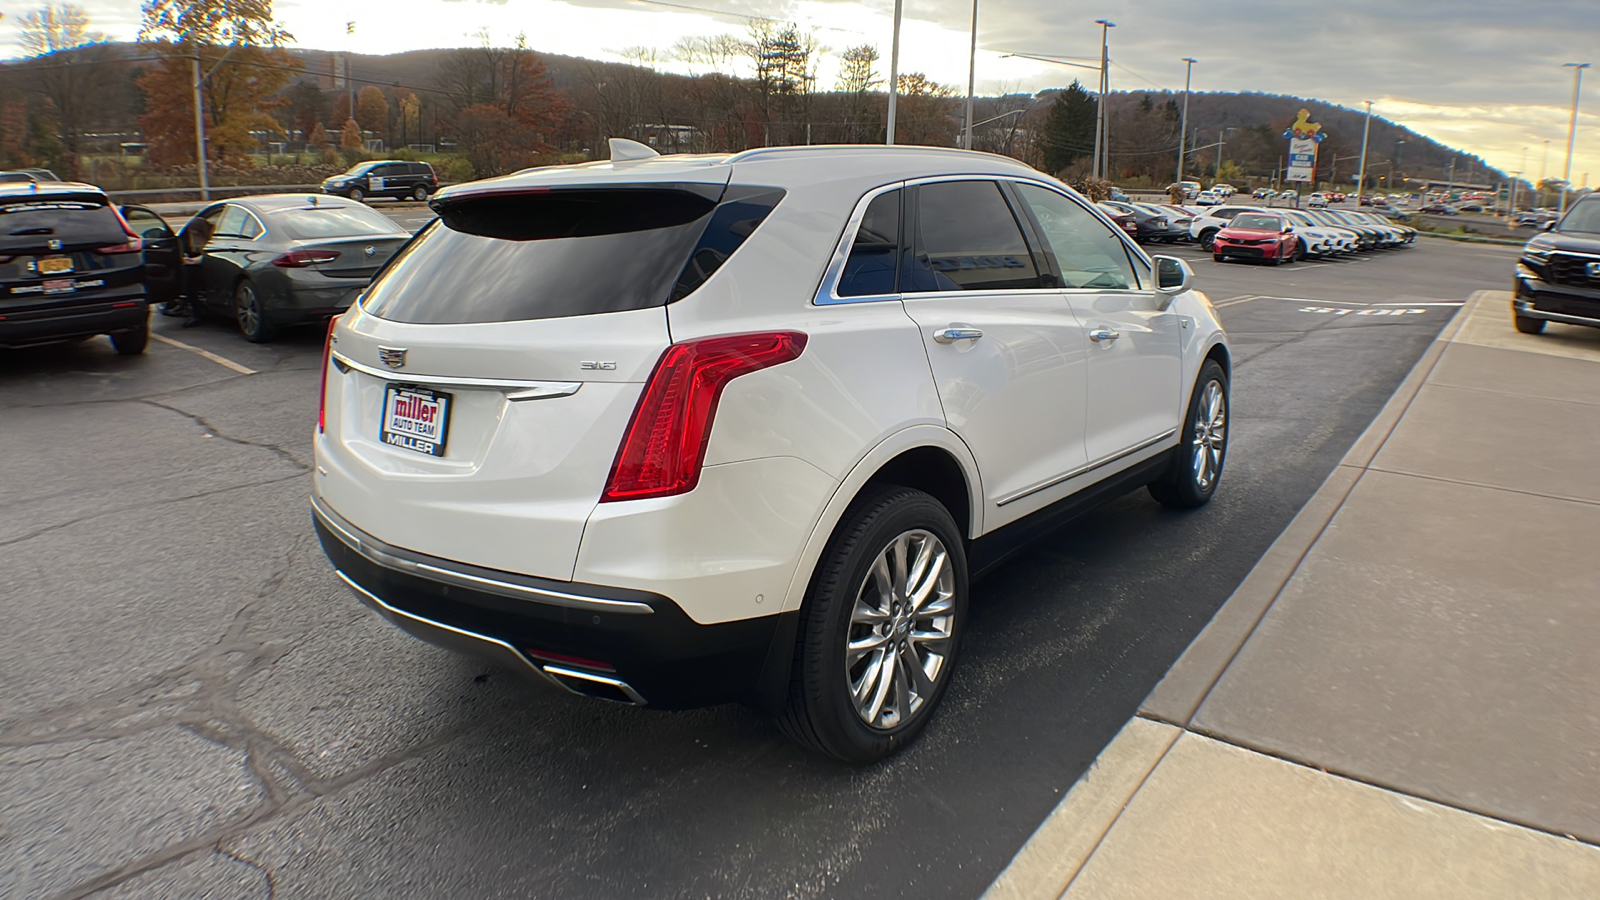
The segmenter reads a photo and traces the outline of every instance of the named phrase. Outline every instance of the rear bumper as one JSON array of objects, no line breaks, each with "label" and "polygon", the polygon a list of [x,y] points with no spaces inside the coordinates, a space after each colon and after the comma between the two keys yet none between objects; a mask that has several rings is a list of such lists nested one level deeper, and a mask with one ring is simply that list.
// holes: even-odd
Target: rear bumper
[{"label": "rear bumper", "polygon": [[148,302],[142,297],[115,299],[50,308],[15,311],[0,310],[0,347],[12,348],[79,337],[123,332],[137,329],[149,321]]},{"label": "rear bumper", "polygon": [[588,696],[662,708],[688,708],[738,701],[769,705],[779,683],[786,681],[798,613],[772,615],[708,625],[696,624],[675,602],[664,596],[644,591],[535,578],[462,564],[393,547],[357,529],[319,498],[311,498],[317,534],[337,573],[367,606],[413,636]]}]

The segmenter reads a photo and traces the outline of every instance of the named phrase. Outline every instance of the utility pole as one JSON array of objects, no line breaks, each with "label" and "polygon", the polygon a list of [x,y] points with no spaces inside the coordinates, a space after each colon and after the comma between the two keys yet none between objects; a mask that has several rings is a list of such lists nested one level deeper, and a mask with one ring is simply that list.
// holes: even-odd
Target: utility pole
[{"label": "utility pole", "polygon": [[1363,132],[1362,148],[1360,156],[1360,165],[1357,183],[1357,207],[1359,210],[1361,195],[1365,190],[1365,176],[1367,160],[1368,139],[1370,132],[1370,125],[1372,101],[1365,101],[1366,107],[1366,117]]},{"label": "utility pole", "polygon": [[973,0],[971,38],[969,56],[969,82],[965,110],[965,149],[972,150],[974,137],[973,132],[973,105],[975,85],[975,61],[977,38],[978,12],[978,0]]},{"label": "utility pole", "polygon": [[886,145],[894,145],[895,141],[897,98],[898,90],[898,66],[899,58],[903,0],[895,0],[893,19],[890,83],[886,129]]},{"label": "utility pole", "polygon": [[1574,71],[1574,87],[1572,109],[1563,179],[1563,183],[1558,214],[1564,214],[1567,203],[1567,196],[1570,189],[1570,177],[1580,96],[1582,71],[1590,67],[1590,63],[1564,63],[1563,67],[1572,67]]},{"label": "utility pole", "polygon": [[1454,184],[1454,172],[1456,164],[1456,159],[1453,155],[1449,166],[1448,181],[1446,191],[1446,200],[1448,201],[1453,190]]},{"label": "utility pole", "polygon": [[1109,145],[1106,141],[1107,119],[1108,61],[1108,30],[1116,24],[1104,18],[1094,21],[1102,26],[1102,48],[1095,144],[1093,159],[1093,178],[1103,178],[1102,169],[1108,169],[1105,148]]},{"label": "utility pole", "polygon": [[1198,61],[1192,58],[1183,58],[1186,66],[1185,86],[1179,137],[1181,142],[1178,149],[1177,172],[1175,181],[1180,182],[1184,181],[1184,161],[1185,153],[1184,140],[1187,134],[1187,123],[1192,67]]},{"label": "utility pole", "polygon": [[209,183],[203,103],[203,80],[199,44],[197,40],[194,44],[194,55],[192,59],[193,71],[193,87],[197,156],[197,165],[202,201],[209,202]]}]

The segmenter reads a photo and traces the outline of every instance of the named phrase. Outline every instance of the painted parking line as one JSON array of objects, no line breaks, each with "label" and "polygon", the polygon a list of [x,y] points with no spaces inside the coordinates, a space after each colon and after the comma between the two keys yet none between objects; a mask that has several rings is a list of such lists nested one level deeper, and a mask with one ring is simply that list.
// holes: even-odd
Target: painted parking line
[{"label": "painted parking line", "polygon": [[151,332],[151,338],[158,341],[196,354],[210,361],[243,375],[254,375],[256,371],[226,358],[211,352],[165,336],[158,333]]},{"label": "painted parking line", "polygon": [[1215,308],[1222,308],[1247,302],[1257,299],[1260,299],[1259,295],[1240,295],[1212,303]]},{"label": "painted parking line", "polygon": [[1460,307],[1464,305],[1464,301],[1428,301],[1424,302],[1414,302],[1406,303],[1402,302],[1390,303],[1377,303],[1371,305],[1378,306],[1432,307]]}]

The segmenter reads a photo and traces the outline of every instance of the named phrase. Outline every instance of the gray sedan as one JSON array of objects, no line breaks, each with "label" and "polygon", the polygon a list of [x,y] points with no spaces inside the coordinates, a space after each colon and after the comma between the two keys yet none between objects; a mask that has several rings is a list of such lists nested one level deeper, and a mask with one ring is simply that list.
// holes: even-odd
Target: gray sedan
[{"label": "gray sedan", "polygon": [[326,320],[346,309],[388,259],[411,237],[409,233],[384,216],[359,203],[323,195],[285,194],[227,200],[203,209],[186,227],[182,245],[191,248],[201,231],[190,233],[201,219],[211,225],[211,235],[202,248],[198,274],[191,263],[191,296],[197,300],[201,313],[228,313],[248,341],[265,342],[274,339],[285,326]]}]

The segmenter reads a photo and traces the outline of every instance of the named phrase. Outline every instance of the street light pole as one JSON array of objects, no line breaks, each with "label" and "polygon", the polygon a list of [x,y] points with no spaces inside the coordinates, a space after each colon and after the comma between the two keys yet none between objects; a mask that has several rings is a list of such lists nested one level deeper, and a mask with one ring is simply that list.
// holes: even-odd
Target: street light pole
[{"label": "street light pole", "polygon": [[1104,149],[1105,143],[1107,119],[1106,111],[1108,84],[1108,30],[1116,25],[1105,18],[1094,21],[1102,26],[1102,47],[1097,118],[1092,178],[1101,178],[1102,166],[1106,162]]},{"label": "street light pole", "polygon": [[971,36],[969,59],[969,82],[965,110],[965,149],[973,150],[973,108],[975,84],[975,60],[977,40],[978,10],[978,0],[973,0]]},{"label": "street light pole", "polygon": [[202,202],[210,202],[205,127],[203,109],[203,81],[199,45],[197,41],[194,45],[193,68],[193,89],[198,171]]},{"label": "street light pole", "polygon": [[895,0],[893,19],[890,83],[886,128],[886,144],[892,146],[895,142],[896,111],[898,87],[898,65],[899,59],[903,0]]},{"label": "street light pole", "polygon": [[1366,115],[1363,133],[1362,149],[1360,156],[1360,165],[1357,183],[1357,207],[1359,208],[1361,195],[1365,189],[1365,177],[1367,158],[1368,139],[1370,131],[1370,124],[1372,101],[1365,101],[1366,107]]},{"label": "street light pole", "polygon": [[1580,96],[1582,71],[1590,67],[1590,63],[1564,63],[1563,67],[1573,67],[1575,76],[1572,108],[1562,190],[1558,214],[1564,214],[1570,185],[1570,177]]},{"label": "street light pole", "polygon": [[1176,182],[1182,182],[1184,178],[1184,157],[1185,151],[1184,142],[1187,135],[1187,122],[1192,66],[1198,61],[1192,58],[1183,58],[1186,65],[1185,85],[1180,130],[1180,144],[1178,150],[1177,171]]}]

